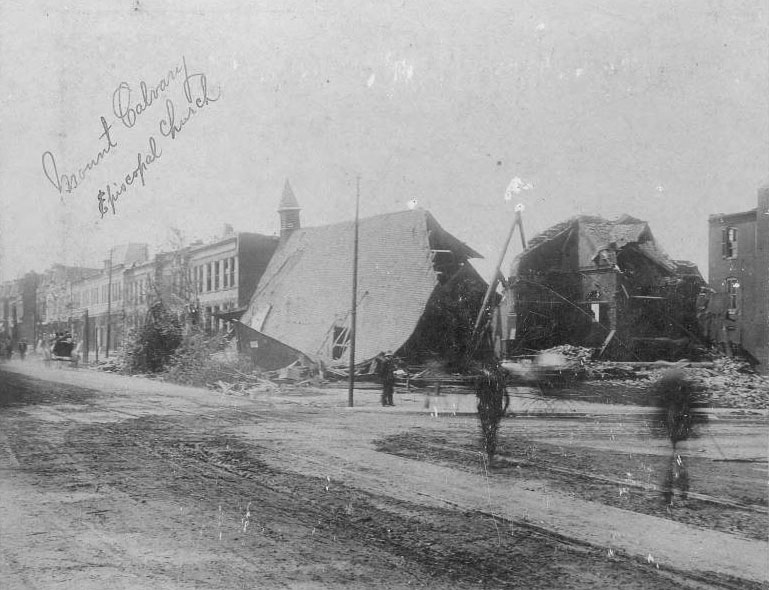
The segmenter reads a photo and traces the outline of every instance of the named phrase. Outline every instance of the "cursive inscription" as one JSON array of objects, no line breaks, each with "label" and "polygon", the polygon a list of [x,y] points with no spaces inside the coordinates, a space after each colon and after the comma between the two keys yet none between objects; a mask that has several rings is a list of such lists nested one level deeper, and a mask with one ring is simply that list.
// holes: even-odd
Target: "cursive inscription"
[{"label": "cursive inscription", "polygon": [[54,154],[50,151],[44,152],[42,156],[42,164],[45,175],[57,191],[63,202],[63,192],[72,193],[93,169],[99,165],[112,149],[117,147],[117,142],[113,140],[110,131],[112,126],[108,124],[105,118],[101,116],[100,120],[104,130],[98,139],[104,138],[107,143],[95,156],[75,173],[65,173],[60,175]]},{"label": "cursive inscription", "polygon": [[157,160],[163,153],[158,146],[154,137],[150,135],[149,142],[149,153],[143,156],[142,152],[138,152],[136,160],[137,166],[133,171],[126,175],[121,183],[114,182],[106,184],[106,190],[100,189],[97,194],[98,207],[102,219],[109,210],[116,215],[116,204],[118,200],[139,178],[143,187],[145,184],[145,172],[149,166]]},{"label": "cursive inscription", "polygon": [[[99,186],[96,195],[96,202],[101,219],[108,213],[117,214],[117,202],[133,187],[146,186],[146,172],[162,155],[161,145],[164,137],[175,141],[193,116],[220,98],[220,91],[213,92],[210,88],[206,74],[200,71],[192,71],[188,66],[186,57],[182,56],[181,63],[171,69],[152,87],[141,79],[136,92],[127,81],[120,82],[112,94],[112,109],[115,116],[122,124],[125,133],[137,133],[139,120],[156,104],[164,104],[165,112],[158,121],[159,136],[150,134],[147,141],[147,151],[137,152],[132,164],[133,168],[118,181],[109,181]],[[93,158],[75,172],[60,173],[54,153],[48,150],[42,154],[42,165],[45,176],[63,199],[64,193],[71,193],[81,185],[92,171],[119,145],[113,134],[112,126],[105,117],[100,117],[103,131],[98,138],[106,143]],[[168,94],[177,78],[181,81],[182,97],[178,110],[175,102]]]},{"label": "cursive inscription", "polygon": [[160,133],[164,136],[174,140],[193,116],[199,111],[219,99],[219,93],[214,97],[209,94],[207,78],[204,73],[190,74],[187,65],[186,60],[183,56],[184,81],[183,86],[187,110],[181,117],[177,118],[174,104],[172,100],[166,98],[166,117],[159,124]]},{"label": "cursive inscription", "polygon": [[113,111],[126,128],[133,128],[139,116],[147,110],[168,89],[175,78],[184,71],[181,65],[168,71],[167,75],[163,78],[153,87],[149,89],[144,79],[139,82],[140,99],[132,105],[131,100],[132,89],[128,83],[124,81],[120,83],[113,93]]}]

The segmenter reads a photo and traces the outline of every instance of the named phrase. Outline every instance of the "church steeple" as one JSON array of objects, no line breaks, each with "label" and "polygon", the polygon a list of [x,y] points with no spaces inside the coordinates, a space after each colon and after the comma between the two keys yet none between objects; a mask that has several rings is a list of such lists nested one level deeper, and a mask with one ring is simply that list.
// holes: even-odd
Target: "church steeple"
[{"label": "church steeple", "polygon": [[286,179],[281,199],[279,204],[278,211],[280,218],[280,235],[281,239],[286,237],[295,230],[300,228],[300,208],[292,189],[288,179]]}]

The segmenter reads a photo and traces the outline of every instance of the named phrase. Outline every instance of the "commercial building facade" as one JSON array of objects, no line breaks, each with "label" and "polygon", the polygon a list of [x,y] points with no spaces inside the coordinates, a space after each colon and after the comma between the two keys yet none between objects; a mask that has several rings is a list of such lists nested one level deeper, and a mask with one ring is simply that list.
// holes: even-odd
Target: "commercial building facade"
[{"label": "commercial building facade", "polygon": [[766,373],[769,369],[769,185],[765,185],[758,190],[757,208],[737,213],[711,215],[709,219],[709,285],[712,291],[708,297],[703,297],[700,307],[700,320],[707,337],[728,354],[746,353],[756,361],[760,370]]},{"label": "commercial building facade", "polygon": [[54,265],[43,273],[30,273],[19,279],[0,283],[0,340],[15,347],[23,339],[33,346],[61,332],[69,332],[77,343],[82,357],[87,361],[106,357],[121,347],[128,332],[142,325],[151,306],[159,301],[181,315],[193,311],[206,331],[222,330],[225,321],[216,314],[247,307],[254,290],[278,243],[278,237],[251,233],[236,233],[227,227],[223,235],[206,244],[201,242],[169,252],[160,252],[150,259],[147,244],[129,243],[111,249],[101,268]]}]

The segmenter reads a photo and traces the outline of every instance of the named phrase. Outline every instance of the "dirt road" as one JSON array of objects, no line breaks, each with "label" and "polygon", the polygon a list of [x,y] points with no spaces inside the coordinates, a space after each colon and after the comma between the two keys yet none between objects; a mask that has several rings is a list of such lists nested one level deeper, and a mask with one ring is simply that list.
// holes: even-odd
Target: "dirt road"
[{"label": "dirt road", "polygon": [[355,408],[346,408],[346,390],[287,391],[251,399],[83,370],[46,370],[31,363],[0,366],[0,587],[13,589],[192,588],[578,588],[768,588],[766,418],[723,414],[691,448],[692,496],[666,511],[653,487],[668,450],[644,429],[642,411],[516,398],[518,417],[503,422],[499,462],[487,467],[478,451],[476,418],[461,412],[468,399],[396,395],[397,408],[379,408],[375,391],[357,391]]}]

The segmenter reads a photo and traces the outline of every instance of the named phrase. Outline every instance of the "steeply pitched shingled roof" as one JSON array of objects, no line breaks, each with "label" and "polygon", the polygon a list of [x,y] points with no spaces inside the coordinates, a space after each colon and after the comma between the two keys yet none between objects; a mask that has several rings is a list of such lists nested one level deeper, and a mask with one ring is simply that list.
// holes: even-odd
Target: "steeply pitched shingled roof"
[{"label": "steeply pitched shingled roof", "polygon": [[642,253],[671,272],[675,271],[675,265],[667,255],[656,243],[646,222],[628,215],[623,215],[615,220],[608,220],[602,217],[582,215],[573,217],[549,228],[531,239],[526,249],[514,259],[510,275],[516,275],[520,265],[533,251],[543,244],[551,241],[571,230],[578,229],[582,243],[588,243],[593,250],[580,257],[581,264],[586,264],[588,260],[592,260],[601,250],[610,249],[619,250],[630,244],[635,244]]},{"label": "steeply pitched shingled roof", "polygon": [[[243,323],[315,358],[330,359],[335,326],[349,326],[352,286],[354,221],[296,230],[280,244],[259,283]],[[357,313],[356,354],[357,359],[372,358],[382,351],[399,349],[413,332],[437,283],[437,277],[432,264],[431,249],[451,249],[462,259],[481,256],[443,230],[428,212],[419,209],[361,219],[359,229],[358,303]]]}]

